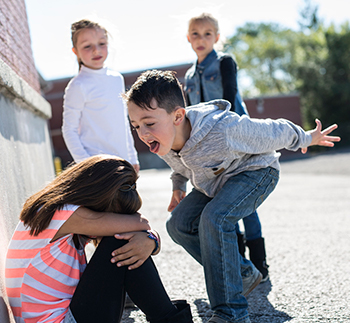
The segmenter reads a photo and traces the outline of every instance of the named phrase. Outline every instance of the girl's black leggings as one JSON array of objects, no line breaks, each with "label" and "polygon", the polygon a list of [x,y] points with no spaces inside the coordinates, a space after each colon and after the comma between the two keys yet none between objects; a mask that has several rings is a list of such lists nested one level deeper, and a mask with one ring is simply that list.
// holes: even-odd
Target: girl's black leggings
[{"label": "girl's black leggings", "polygon": [[86,323],[93,322],[120,322],[124,307],[125,293],[127,292],[136,305],[143,311],[151,322],[161,320],[176,314],[177,310],[170,300],[163,286],[156,268],[150,256],[143,265],[133,270],[128,270],[127,266],[118,267],[110,261],[112,252],[128,242],[123,240],[118,240],[113,237],[104,237],[101,241],[86,268],[79,282],[70,304],[70,308],[75,318],[78,323],[82,322]]}]

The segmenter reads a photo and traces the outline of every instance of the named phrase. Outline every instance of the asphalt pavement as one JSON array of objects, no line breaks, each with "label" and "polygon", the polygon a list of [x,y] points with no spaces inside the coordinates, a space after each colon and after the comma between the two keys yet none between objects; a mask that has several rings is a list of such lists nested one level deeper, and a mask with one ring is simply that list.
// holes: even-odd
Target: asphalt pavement
[{"label": "asphalt pavement", "polygon": [[[281,162],[281,177],[276,189],[258,210],[265,239],[270,276],[270,280],[258,286],[248,297],[250,318],[253,323],[277,323],[350,322],[350,154],[350,150],[330,150],[329,152]],[[190,303],[195,323],[205,323],[212,316],[206,292],[202,267],[179,246],[172,242],[165,229],[165,222],[170,213],[166,211],[171,195],[170,169],[154,170],[141,170],[138,184],[138,188],[143,200],[141,212],[148,217],[153,227],[162,235],[162,251],[154,259],[166,289],[172,299],[185,299]],[[122,323],[146,323],[145,315],[136,308],[124,310]]]}]

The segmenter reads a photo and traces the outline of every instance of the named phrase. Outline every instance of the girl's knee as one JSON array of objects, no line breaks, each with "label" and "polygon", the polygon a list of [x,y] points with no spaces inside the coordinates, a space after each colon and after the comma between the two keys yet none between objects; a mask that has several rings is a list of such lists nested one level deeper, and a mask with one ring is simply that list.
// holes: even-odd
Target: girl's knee
[{"label": "girl's knee", "polygon": [[120,248],[126,244],[127,242],[128,244],[128,240],[119,240],[112,236],[105,236],[107,237],[103,237],[99,243],[98,242],[97,250],[102,249],[107,251],[113,251],[116,249]]}]

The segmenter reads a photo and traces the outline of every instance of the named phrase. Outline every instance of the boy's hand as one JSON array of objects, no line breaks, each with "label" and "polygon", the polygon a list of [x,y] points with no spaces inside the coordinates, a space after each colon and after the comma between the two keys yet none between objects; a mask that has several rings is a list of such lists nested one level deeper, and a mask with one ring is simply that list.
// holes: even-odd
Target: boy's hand
[{"label": "boy's hand", "polygon": [[135,269],[141,266],[147,259],[152,253],[155,248],[155,241],[149,238],[147,232],[137,231],[139,232],[132,232],[117,234],[115,236],[116,239],[120,239],[129,240],[127,244],[122,247],[117,249],[112,252],[112,256],[111,262],[116,264],[118,267],[125,266],[129,266],[128,269],[130,270]]},{"label": "boy's hand", "polygon": [[186,192],[179,190],[174,190],[173,193],[170,204],[169,204],[168,208],[168,212],[172,212],[175,208],[181,201],[186,195]]},{"label": "boy's hand", "polygon": [[[337,136],[328,136],[331,132],[338,128],[339,127],[335,124],[329,127],[322,131],[322,125],[320,120],[317,119],[315,120],[316,124],[316,128],[312,130],[308,131],[308,133],[310,133],[312,137],[312,141],[310,145],[310,146],[315,145],[330,147],[334,147],[334,142],[338,142],[342,139],[341,138]],[[307,147],[301,149],[301,150],[304,155],[307,151]]]}]

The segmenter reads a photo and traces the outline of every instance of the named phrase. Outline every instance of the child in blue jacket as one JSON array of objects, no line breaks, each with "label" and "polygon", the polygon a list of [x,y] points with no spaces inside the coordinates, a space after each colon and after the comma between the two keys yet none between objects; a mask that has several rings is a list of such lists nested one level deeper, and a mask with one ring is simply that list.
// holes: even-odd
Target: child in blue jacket
[{"label": "child in blue jacket", "polygon": [[[185,87],[186,99],[189,105],[193,105],[203,102],[207,102],[216,99],[223,99],[228,100],[231,104],[230,110],[235,112],[240,115],[244,114],[249,115],[245,105],[238,90],[237,81],[237,66],[235,61],[230,55],[220,52],[214,51],[214,45],[220,38],[218,21],[211,14],[203,13],[201,15],[191,18],[189,22],[187,38],[191,45],[197,56],[197,60],[190,69],[186,72],[185,79]],[[240,253],[244,256],[245,252],[245,244],[249,249],[250,259],[263,276],[261,281],[264,282],[268,279],[268,267],[266,260],[265,242],[262,236],[261,224],[257,212],[255,211],[250,215],[243,219],[245,231],[245,238],[240,231],[237,223],[236,230]]]}]

